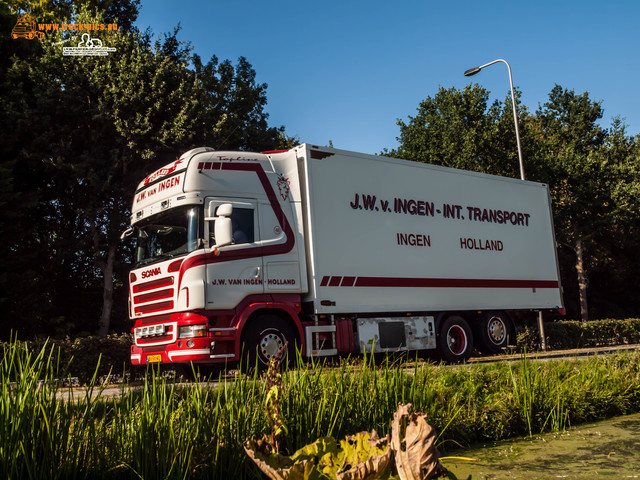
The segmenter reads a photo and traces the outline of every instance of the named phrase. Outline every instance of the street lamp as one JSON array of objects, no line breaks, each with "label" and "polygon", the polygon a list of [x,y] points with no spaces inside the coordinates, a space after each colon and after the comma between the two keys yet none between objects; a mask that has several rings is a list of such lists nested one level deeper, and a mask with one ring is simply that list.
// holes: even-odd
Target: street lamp
[{"label": "street lamp", "polygon": [[[498,62],[502,62],[507,66],[509,75],[514,120],[520,167],[521,180],[525,180],[523,161],[519,132],[513,84],[511,70],[509,63],[503,59],[498,59],[484,65],[466,70],[463,74],[468,77],[479,73],[484,68]],[[546,344],[544,330],[543,317],[542,310],[538,310],[538,319],[539,333],[541,341],[542,349],[544,352],[546,349]]]},{"label": "street lamp", "polygon": [[511,92],[514,121],[515,125],[515,129],[518,151],[520,170],[521,179],[525,180],[523,160],[521,145],[520,140],[518,123],[516,109],[514,90],[513,86],[511,70],[509,63],[502,59],[498,59],[484,65],[466,70],[463,74],[468,77],[479,73],[484,68],[498,62],[502,62],[506,65],[508,69]]}]

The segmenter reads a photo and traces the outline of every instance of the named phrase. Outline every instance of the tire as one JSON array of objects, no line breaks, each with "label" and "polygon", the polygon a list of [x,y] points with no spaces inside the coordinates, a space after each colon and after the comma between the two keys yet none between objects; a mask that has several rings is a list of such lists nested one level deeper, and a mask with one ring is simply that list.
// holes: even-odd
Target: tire
[{"label": "tire", "polygon": [[446,318],[440,326],[437,342],[439,351],[443,360],[449,363],[460,363],[469,359],[473,350],[473,337],[471,329],[465,319],[460,316],[453,315]]},{"label": "tire", "polygon": [[510,320],[505,313],[499,312],[487,312],[480,316],[477,328],[478,349],[484,353],[491,354],[497,354],[502,353],[503,349],[509,345],[509,341],[513,339],[513,329]]},{"label": "tire", "polygon": [[260,371],[268,368],[271,359],[275,358],[286,344],[287,346],[279,365],[284,368],[293,365],[295,357],[295,343],[296,337],[292,326],[278,315],[262,315],[253,319],[246,328],[243,337],[242,370],[250,370],[257,367]]}]

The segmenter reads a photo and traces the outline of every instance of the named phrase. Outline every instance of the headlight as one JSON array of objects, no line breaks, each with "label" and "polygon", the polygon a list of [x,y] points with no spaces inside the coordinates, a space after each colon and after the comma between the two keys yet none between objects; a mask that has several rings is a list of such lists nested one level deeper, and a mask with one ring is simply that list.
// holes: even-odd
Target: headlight
[{"label": "headlight", "polygon": [[179,327],[179,338],[186,338],[203,337],[207,336],[207,326],[203,324],[198,324],[196,325],[188,325]]}]

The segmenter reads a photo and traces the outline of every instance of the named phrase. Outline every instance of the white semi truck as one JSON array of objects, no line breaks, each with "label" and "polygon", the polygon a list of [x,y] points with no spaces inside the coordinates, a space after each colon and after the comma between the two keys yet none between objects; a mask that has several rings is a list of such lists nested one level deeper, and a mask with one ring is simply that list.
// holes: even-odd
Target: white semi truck
[{"label": "white semi truck", "polygon": [[216,151],[210,148],[195,148],[143,180],[134,195],[130,228],[122,235],[136,237],[136,263],[130,274],[129,299],[130,317],[135,321],[131,360],[134,365],[160,362],[205,364],[246,360],[266,364],[287,344],[286,358],[293,359],[296,345],[305,357],[434,349],[449,363],[467,360],[475,347],[496,354],[514,338],[514,321],[529,311],[564,311],[549,192],[543,184],[304,144],[289,150],[258,153]]}]

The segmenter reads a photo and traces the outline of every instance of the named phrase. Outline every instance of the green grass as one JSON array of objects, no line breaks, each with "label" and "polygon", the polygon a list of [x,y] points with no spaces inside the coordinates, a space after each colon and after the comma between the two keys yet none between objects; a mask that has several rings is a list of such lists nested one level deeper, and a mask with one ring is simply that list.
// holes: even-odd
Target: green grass
[{"label": "green grass", "polygon": [[[124,389],[120,397],[103,398],[94,377],[87,388],[98,393],[96,399],[84,392],[72,392],[72,400],[61,400],[61,392],[71,393],[61,380],[70,369],[60,363],[55,349],[46,346],[37,354],[31,354],[23,343],[14,340],[6,346],[0,367],[0,478],[261,478],[257,469],[248,461],[242,447],[246,439],[269,433],[264,404],[267,394],[264,383],[255,376],[240,376],[235,379],[221,379],[217,389],[197,384],[182,387],[150,373],[142,386],[132,390]],[[412,403],[415,411],[422,411],[440,434],[438,446],[449,454],[456,446],[487,439],[495,440],[517,435],[534,435],[543,431],[560,430],[574,424],[640,411],[640,353],[622,353],[579,360],[535,362],[525,358],[519,362],[450,367],[417,363],[408,368],[388,361],[378,365],[370,359],[346,360],[331,368],[309,362],[283,374],[280,407],[287,428],[282,447],[291,452],[328,434],[338,438],[361,431],[375,429],[382,435],[389,433],[390,421],[398,403]]]}]

